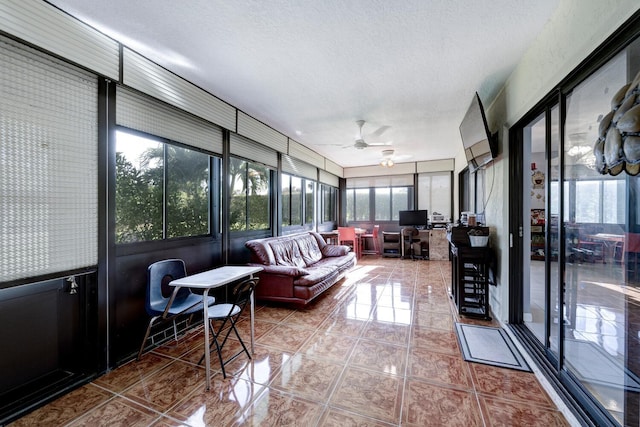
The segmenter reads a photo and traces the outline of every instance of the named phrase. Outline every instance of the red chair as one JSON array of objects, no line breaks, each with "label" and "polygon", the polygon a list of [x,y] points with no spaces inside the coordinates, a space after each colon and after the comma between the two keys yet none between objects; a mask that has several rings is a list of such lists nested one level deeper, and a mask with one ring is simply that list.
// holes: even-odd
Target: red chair
[{"label": "red chair", "polygon": [[373,249],[363,249],[361,254],[368,254],[379,255],[380,251],[379,250],[379,240],[378,236],[380,225],[374,225],[371,233],[367,233],[360,235],[364,243],[367,239],[372,239],[372,245]]},{"label": "red chair", "polygon": [[353,252],[355,252],[357,258],[360,258],[362,254],[361,249],[360,241],[360,237],[356,234],[355,227],[338,227],[339,241],[340,245],[346,245],[351,247]]}]

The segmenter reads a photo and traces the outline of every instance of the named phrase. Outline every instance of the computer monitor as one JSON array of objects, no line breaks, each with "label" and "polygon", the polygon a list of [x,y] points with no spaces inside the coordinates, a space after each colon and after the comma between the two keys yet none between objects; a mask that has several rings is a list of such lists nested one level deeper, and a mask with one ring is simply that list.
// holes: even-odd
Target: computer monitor
[{"label": "computer monitor", "polygon": [[418,228],[428,228],[428,210],[405,210],[403,211],[399,211],[399,226],[412,226]]}]

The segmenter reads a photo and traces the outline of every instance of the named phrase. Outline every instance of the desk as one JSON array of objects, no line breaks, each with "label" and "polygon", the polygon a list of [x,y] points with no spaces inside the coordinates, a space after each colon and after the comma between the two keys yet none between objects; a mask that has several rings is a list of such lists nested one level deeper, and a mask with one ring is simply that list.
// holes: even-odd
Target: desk
[{"label": "desk", "polygon": [[331,231],[327,231],[319,232],[319,234],[323,237],[327,244],[332,244],[336,245],[339,244],[339,234],[337,230],[333,230]]},{"label": "desk", "polygon": [[[244,278],[253,278],[254,274],[260,272],[264,268],[249,266],[225,266],[171,281],[169,285],[175,287],[172,298],[176,295],[178,290],[182,287],[186,287],[203,290],[203,298],[206,300],[209,290],[221,287]],[[208,305],[204,304],[203,312],[204,332],[205,363],[206,377],[206,390],[210,389],[211,382],[210,373],[210,343],[208,311]],[[251,352],[253,355],[254,349],[254,296],[252,293],[250,301],[250,319],[251,341]]]}]

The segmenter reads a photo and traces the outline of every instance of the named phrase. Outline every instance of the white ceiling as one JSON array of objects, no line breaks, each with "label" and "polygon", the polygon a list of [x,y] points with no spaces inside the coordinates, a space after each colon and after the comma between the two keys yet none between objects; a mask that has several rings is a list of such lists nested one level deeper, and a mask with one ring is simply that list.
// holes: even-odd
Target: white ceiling
[{"label": "white ceiling", "polygon": [[[377,164],[386,148],[394,149],[397,162],[453,158],[462,147],[458,127],[476,90],[487,107],[497,94],[519,60],[553,13],[560,0],[406,0],[402,1],[378,0],[236,0],[232,1],[208,0],[49,0],[53,4],[286,135],[345,167]],[[391,142],[391,147],[369,147],[360,151],[351,147],[358,132],[357,119],[367,120],[363,130],[366,142]],[[390,126],[380,137],[366,136],[383,126]]]}]

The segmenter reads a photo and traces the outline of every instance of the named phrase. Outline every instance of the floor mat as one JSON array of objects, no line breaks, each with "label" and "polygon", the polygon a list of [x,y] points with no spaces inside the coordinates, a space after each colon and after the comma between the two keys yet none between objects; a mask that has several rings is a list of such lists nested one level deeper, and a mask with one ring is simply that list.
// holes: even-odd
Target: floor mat
[{"label": "floor mat", "polygon": [[528,365],[505,331],[501,328],[490,327],[459,323],[456,323],[456,330],[463,357],[467,361],[524,371],[531,371]]}]

